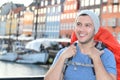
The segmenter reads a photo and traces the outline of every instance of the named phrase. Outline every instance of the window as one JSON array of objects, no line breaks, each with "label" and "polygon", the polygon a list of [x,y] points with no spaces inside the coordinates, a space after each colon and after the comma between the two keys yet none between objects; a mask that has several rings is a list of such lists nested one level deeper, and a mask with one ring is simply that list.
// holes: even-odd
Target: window
[{"label": "window", "polygon": [[118,40],[120,44],[120,31],[118,34]]},{"label": "window", "polygon": [[61,6],[58,6],[58,12],[61,12]]},{"label": "window", "polygon": [[68,10],[70,10],[70,6],[68,4],[67,9]]},{"label": "window", "polygon": [[44,16],[44,23],[46,19],[46,16]]},{"label": "window", "polygon": [[38,23],[41,22],[40,17],[38,17]]},{"label": "window", "polygon": [[42,0],[41,2],[41,6],[44,6],[44,2]]},{"label": "window", "polygon": [[60,21],[60,15],[58,15],[58,21]]},{"label": "window", "polygon": [[62,14],[62,19],[66,18],[63,16],[66,14]]},{"label": "window", "polygon": [[44,13],[44,9],[42,7],[41,11],[42,15]]},{"label": "window", "polygon": [[55,14],[54,18],[54,22],[56,22],[58,18],[57,17]]},{"label": "window", "polygon": [[76,13],[73,13],[73,18],[77,17],[76,16]]},{"label": "window", "polygon": [[64,14],[64,19],[68,18],[67,17],[66,18],[67,14]]},{"label": "window", "polygon": [[47,22],[49,22],[49,16],[47,16]]},{"label": "window", "polygon": [[102,22],[102,26],[106,26],[106,20],[103,19]]},{"label": "window", "polygon": [[73,6],[75,10],[77,9],[77,5],[75,3],[74,6]]},{"label": "window", "polygon": [[38,14],[41,14],[41,10],[40,12],[41,9],[38,9]]},{"label": "window", "polygon": [[102,1],[106,3],[107,1],[108,0],[104,0]]},{"label": "window", "polygon": [[100,5],[100,0],[95,0],[95,5]]},{"label": "window", "polygon": [[38,21],[42,22],[43,17],[40,17]]},{"label": "window", "polygon": [[63,31],[65,28],[65,24],[64,22],[62,29]]},{"label": "window", "polygon": [[112,5],[109,5],[108,8],[108,12],[111,13],[112,13]]},{"label": "window", "polygon": [[84,7],[84,0],[81,0],[81,7]]},{"label": "window", "polygon": [[52,5],[56,4],[55,3],[55,0],[52,0]]},{"label": "window", "polygon": [[90,3],[91,6],[94,5],[95,0],[91,0]]},{"label": "window", "polygon": [[118,3],[118,0],[113,0],[113,3]]},{"label": "window", "polygon": [[103,8],[103,13],[106,13],[107,11],[107,7],[105,5]]},{"label": "window", "polygon": [[118,18],[118,26],[120,26],[120,18]]},{"label": "window", "polygon": [[120,11],[120,3],[119,5],[119,13]]},{"label": "window", "polygon": [[65,12],[67,10],[67,6],[65,6],[64,8]]},{"label": "window", "polygon": [[70,13],[70,18],[74,18],[72,17],[73,13]]},{"label": "window", "polygon": [[52,22],[52,18],[53,17],[49,16],[49,22]]},{"label": "window", "polygon": [[[85,0],[85,6],[89,6],[89,0]],[[91,0],[91,1],[92,1],[93,0]]]},{"label": "window", "polygon": [[54,16],[51,16],[51,21],[52,23],[55,19]]},{"label": "window", "polygon": [[113,10],[114,13],[118,12],[118,9],[117,11],[118,7],[117,5],[114,5]]},{"label": "window", "polygon": [[48,6],[47,11],[47,13],[50,13],[50,8]]},{"label": "window", "polygon": [[61,24],[61,25],[60,29],[63,30],[64,24]]},{"label": "window", "polygon": [[61,19],[63,19],[63,13],[61,16]]},{"label": "window", "polygon": [[41,20],[42,23],[44,18],[44,17],[42,15]]},{"label": "window", "polygon": [[46,0],[45,2],[45,6],[47,6],[48,5],[48,1]]},{"label": "window", "polygon": [[69,13],[65,15],[67,15],[67,19],[69,19],[69,14]]},{"label": "window", "polygon": [[108,26],[116,26],[116,18],[111,18],[109,19],[108,20]]},{"label": "window", "polygon": [[70,6],[69,10],[73,10],[73,4],[70,4],[72,5],[68,5]]},{"label": "window", "polygon": [[53,13],[55,13],[55,7],[53,7]]},{"label": "window", "polygon": [[46,13],[46,8],[44,8],[44,13]]},{"label": "window", "polygon": [[57,0],[57,4],[60,4],[60,1],[62,0]]},{"label": "window", "polygon": [[56,22],[57,20],[57,16],[54,16],[54,18],[53,22]]},{"label": "window", "polygon": [[96,8],[95,11],[96,14],[99,15],[100,15],[100,9],[98,8]]}]

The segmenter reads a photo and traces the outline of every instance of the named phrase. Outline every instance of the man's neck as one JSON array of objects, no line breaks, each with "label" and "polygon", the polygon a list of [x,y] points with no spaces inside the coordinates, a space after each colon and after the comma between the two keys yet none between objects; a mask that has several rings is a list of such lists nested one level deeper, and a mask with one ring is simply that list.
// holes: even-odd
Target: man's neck
[{"label": "man's neck", "polygon": [[93,41],[83,44],[81,43],[78,43],[81,51],[83,53],[85,53],[91,50],[91,49],[95,44],[95,42]]}]

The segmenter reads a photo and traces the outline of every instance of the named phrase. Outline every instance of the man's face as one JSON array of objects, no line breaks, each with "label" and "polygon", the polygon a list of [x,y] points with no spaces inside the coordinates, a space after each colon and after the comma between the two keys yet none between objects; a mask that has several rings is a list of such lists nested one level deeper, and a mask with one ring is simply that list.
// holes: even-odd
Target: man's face
[{"label": "man's face", "polygon": [[85,16],[79,16],[77,19],[76,23],[75,32],[79,42],[83,44],[86,43],[90,42],[92,39],[93,41],[93,39],[95,32],[94,25],[92,19],[87,15],[83,15]]}]

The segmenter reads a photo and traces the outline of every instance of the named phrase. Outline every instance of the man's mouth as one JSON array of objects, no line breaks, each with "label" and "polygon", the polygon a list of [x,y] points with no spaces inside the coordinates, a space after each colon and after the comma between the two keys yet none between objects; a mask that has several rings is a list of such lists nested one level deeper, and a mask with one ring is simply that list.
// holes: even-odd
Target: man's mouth
[{"label": "man's mouth", "polygon": [[86,34],[79,34],[79,38],[80,37],[82,38],[86,36]]}]

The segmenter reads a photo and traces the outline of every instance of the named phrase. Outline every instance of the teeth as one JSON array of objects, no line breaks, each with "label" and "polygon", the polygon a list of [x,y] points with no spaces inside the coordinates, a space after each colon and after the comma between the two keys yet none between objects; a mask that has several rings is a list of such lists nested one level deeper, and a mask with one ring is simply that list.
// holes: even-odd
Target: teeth
[{"label": "teeth", "polygon": [[85,34],[80,34],[80,36],[85,36]]}]

